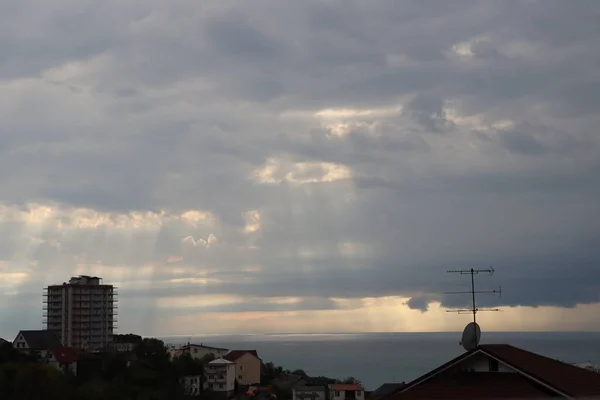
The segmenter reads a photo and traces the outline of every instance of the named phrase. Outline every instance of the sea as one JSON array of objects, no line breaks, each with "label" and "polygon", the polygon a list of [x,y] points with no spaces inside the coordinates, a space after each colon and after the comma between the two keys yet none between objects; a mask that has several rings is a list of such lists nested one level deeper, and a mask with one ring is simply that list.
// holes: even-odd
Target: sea
[{"label": "sea", "polygon": [[[323,376],[342,379],[353,377],[361,381],[366,390],[373,390],[385,383],[408,382],[459,355],[466,351],[460,346],[461,332],[438,332],[434,333],[339,333],[317,334],[258,334],[236,335],[174,336],[161,338],[166,344],[180,345],[188,342],[232,349],[248,350],[255,349],[264,362],[272,362],[288,370],[302,369],[310,376]],[[600,365],[600,332],[587,333],[565,332],[483,332],[481,339],[482,344],[508,344],[569,363],[581,363],[590,362]]]}]

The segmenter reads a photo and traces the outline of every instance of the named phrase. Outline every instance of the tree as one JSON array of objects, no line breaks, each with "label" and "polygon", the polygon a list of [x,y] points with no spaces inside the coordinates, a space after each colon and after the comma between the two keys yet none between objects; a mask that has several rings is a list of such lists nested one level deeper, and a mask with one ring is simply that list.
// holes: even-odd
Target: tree
[{"label": "tree", "polygon": [[349,384],[356,384],[361,385],[361,382],[357,379],[351,376],[343,380],[342,383]]},{"label": "tree", "polygon": [[135,352],[140,361],[147,363],[150,366],[156,369],[165,369],[169,362],[170,357],[167,349],[163,341],[153,338],[145,338],[136,348]]},{"label": "tree", "polygon": [[204,375],[204,369],[205,363],[201,360],[195,359],[188,354],[183,354],[173,358],[172,363],[178,377],[181,377],[189,375]]}]

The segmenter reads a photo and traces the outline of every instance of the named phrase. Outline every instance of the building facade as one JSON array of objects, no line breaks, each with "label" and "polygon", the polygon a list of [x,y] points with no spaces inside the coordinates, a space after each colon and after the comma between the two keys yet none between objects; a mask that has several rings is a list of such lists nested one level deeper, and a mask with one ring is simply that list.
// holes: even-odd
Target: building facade
[{"label": "building facade", "polygon": [[219,358],[208,363],[205,369],[206,380],[204,383],[204,388],[214,392],[224,392],[229,395],[233,393],[235,389],[236,374],[235,363],[221,358]]},{"label": "building facade", "polygon": [[84,276],[70,278],[68,283],[49,286],[45,289],[44,298],[44,313],[46,329],[56,334],[64,346],[82,349],[93,350],[101,349],[112,342],[113,331],[116,327],[117,317],[117,292],[115,286],[102,284],[102,279],[98,277]]},{"label": "building facade", "polygon": [[365,396],[364,391],[361,385],[357,384],[329,384],[329,400],[364,400]]},{"label": "building facade", "polygon": [[215,358],[220,358],[224,356],[229,353],[229,349],[208,346],[195,344],[188,344],[181,347],[181,354],[189,354],[192,358],[197,359],[202,359],[208,356],[211,356]]},{"label": "building facade", "polygon": [[48,365],[59,371],[72,374],[77,376],[77,369],[78,355],[72,348],[60,347],[56,348],[50,349],[45,358]]},{"label": "building facade", "polygon": [[235,362],[236,368],[236,381],[241,385],[252,385],[260,383],[261,379],[262,360],[258,356],[257,350],[233,350],[224,357],[227,360]]},{"label": "building facade", "polygon": [[188,376],[181,377],[179,381],[185,395],[188,396],[200,396],[201,392],[200,390],[202,383],[202,375],[188,375]]},{"label": "building facade", "polygon": [[326,388],[322,386],[302,386],[292,389],[293,400],[326,400]]}]

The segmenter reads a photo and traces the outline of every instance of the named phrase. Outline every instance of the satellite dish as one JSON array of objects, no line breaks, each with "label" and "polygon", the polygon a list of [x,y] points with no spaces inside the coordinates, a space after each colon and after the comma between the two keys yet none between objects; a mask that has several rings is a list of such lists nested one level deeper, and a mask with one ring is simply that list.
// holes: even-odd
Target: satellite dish
[{"label": "satellite dish", "polygon": [[480,340],[481,332],[479,325],[474,322],[470,322],[465,328],[462,335],[462,339],[461,344],[465,350],[470,351],[475,349],[478,345]]}]

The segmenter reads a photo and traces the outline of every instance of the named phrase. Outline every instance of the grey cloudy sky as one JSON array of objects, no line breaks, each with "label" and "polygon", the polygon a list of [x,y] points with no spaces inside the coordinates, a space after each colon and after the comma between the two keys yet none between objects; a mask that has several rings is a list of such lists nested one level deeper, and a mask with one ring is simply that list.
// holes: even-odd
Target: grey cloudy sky
[{"label": "grey cloudy sky", "polygon": [[[327,325],[338,313],[380,307],[398,298],[407,313],[395,315],[417,330],[453,328],[444,322],[434,326],[431,304],[463,306],[463,298],[442,296],[441,292],[463,288],[466,280],[445,274],[446,269],[496,266],[497,274],[481,284],[504,287],[504,297],[481,299],[486,304],[518,309],[543,306],[569,307],[600,302],[600,155],[598,130],[600,98],[600,4],[596,1],[370,1],[312,0],[289,2],[274,0],[231,1],[6,0],[0,7],[0,333],[10,337],[15,330],[41,327],[41,288],[82,273],[99,275],[120,287],[120,323],[122,330],[151,334],[228,331],[340,330],[347,325]],[[572,329],[600,329],[599,317],[582,314]],[[372,318],[368,330],[399,329]],[[259,325],[253,317],[270,319],[269,325]],[[522,322],[513,329],[535,329]]]}]

